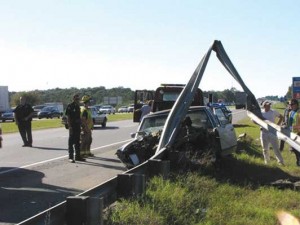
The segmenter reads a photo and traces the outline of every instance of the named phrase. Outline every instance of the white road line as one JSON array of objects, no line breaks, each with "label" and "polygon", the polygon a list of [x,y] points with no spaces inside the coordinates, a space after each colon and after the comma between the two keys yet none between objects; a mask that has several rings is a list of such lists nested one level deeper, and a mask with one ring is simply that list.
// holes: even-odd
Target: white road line
[{"label": "white road line", "polygon": [[[11,169],[3,171],[0,172],[0,175],[11,172],[16,171],[20,169],[28,168],[34,166],[53,161],[61,159],[66,158],[69,156],[67,155],[63,156],[62,156],[55,158],[51,159],[38,162],[23,166],[16,168]],[[131,140],[132,139],[127,139],[129,140],[126,140],[114,143],[107,145],[102,146],[91,149],[91,151],[108,147],[118,144],[125,143]]]}]

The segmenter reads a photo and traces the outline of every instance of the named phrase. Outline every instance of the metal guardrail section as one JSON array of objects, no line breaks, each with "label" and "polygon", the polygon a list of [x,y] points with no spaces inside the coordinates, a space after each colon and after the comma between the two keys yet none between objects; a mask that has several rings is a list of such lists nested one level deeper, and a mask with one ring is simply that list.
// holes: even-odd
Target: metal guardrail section
[{"label": "metal guardrail section", "polygon": [[300,152],[300,137],[294,133],[289,131],[290,130],[281,127],[267,120],[263,120],[258,117],[253,113],[249,111],[247,111],[247,115],[256,123],[260,126],[267,130],[273,134],[279,138],[277,139],[283,140],[298,151]]},{"label": "metal guardrail section", "polygon": [[[42,212],[38,213],[38,214],[19,223],[17,225],[62,225],[66,224],[66,200]],[[118,191],[117,190],[118,186],[117,175],[109,180],[94,187],[76,196],[86,196],[98,198],[102,197],[104,200],[104,206],[106,207],[113,203],[117,200],[118,196],[117,195]],[[139,174],[147,174],[147,166],[148,162],[146,162],[134,168],[121,174],[128,174],[132,173]]]}]

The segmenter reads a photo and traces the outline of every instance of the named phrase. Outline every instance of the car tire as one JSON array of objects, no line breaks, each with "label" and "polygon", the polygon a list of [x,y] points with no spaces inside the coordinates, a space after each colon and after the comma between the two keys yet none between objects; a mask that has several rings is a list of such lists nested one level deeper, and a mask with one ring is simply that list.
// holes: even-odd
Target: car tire
[{"label": "car tire", "polygon": [[5,120],[2,120],[2,122],[5,122]]},{"label": "car tire", "polygon": [[102,125],[102,128],[105,128],[106,127],[107,119],[104,119],[104,120],[101,125]]}]

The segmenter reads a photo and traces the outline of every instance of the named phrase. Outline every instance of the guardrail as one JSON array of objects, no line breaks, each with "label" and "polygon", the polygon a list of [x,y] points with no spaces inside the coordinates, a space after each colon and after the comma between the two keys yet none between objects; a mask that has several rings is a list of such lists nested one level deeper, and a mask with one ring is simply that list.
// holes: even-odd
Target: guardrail
[{"label": "guardrail", "polygon": [[[74,225],[79,224],[89,224],[87,225],[97,224],[102,225],[103,223],[102,213],[103,209],[114,203],[118,198],[139,195],[145,191],[145,183],[148,178],[159,174],[167,178],[171,166],[170,161],[164,161],[160,160],[161,154],[165,149],[162,149],[154,158],[134,168],[116,176],[107,181],[96,186],[76,196],[67,197],[67,200],[40,213],[18,224],[19,225],[59,225],[70,224]],[[300,152],[300,137],[286,129],[283,128],[269,121],[261,119],[251,112],[247,111],[248,117],[260,126],[277,136],[279,140],[283,140]],[[85,223],[81,223],[80,221],[86,221]]]},{"label": "guardrail", "polygon": [[145,191],[145,187],[146,179],[150,178],[156,175],[161,175],[166,178],[170,171],[170,161],[163,161],[159,159],[152,159],[134,168],[116,176],[107,181],[76,196],[71,196],[67,198],[67,200],[52,207],[40,213],[17,224],[18,225],[63,225],[67,224],[72,225],[82,224],[91,225],[97,224],[98,225],[103,225],[102,210],[113,203],[119,198],[140,195]]}]

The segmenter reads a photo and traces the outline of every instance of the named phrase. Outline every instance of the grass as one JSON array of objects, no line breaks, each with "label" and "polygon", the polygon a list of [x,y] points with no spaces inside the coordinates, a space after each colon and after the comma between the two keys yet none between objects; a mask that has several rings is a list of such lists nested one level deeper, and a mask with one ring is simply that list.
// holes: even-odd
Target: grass
[{"label": "grass", "polygon": [[146,193],[136,198],[119,200],[116,205],[107,211],[106,224],[123,225],[153,224],[158,225],[168,224],[177,225],[221,225],[226,224],[231,225],[254,225],[279,224],[276,216],[277,212],[284,210],[300,218],[300,193],[294,189],[288,188],[279,188],[271,183],[280,180],[293,182],[300,181],[300,169],[295,164],[295,156],[288,149],[287,144],[282,153],[286,166],[277,166],[273,151],[271,151],[271,163],[265,166],[264,162],[259,137],[259,127],[253,123],[249,119],[245,119],[235,126],[237,135],[247,133],[246,137],[239,141],[238,150],[230,157],[223,158],[220,167],[208,166],[199,168],[196,170],[180,174],[172,173],[169,180],[165,180],[160,177],[156,177],[147,182],[147,186]]},{"label": "grass", "polygon": [[[53,118],[54,119],[49,119],[33,120],[32,123],[32,130],[46,129],[50,128],[54,128],[63,127],[63,125],[61,123],[61,119]],[[115,114],[107,115],[108,119],[108,123],[114,121],[130,119],[132,120],[133,115],[131,114],[133,113],[117,113],[119,114]],[[4,122],[0,124],[2,125],[1,126],[3,134],[9,133],[18,132],[18,129],[15,123],[13,122]]]}]

